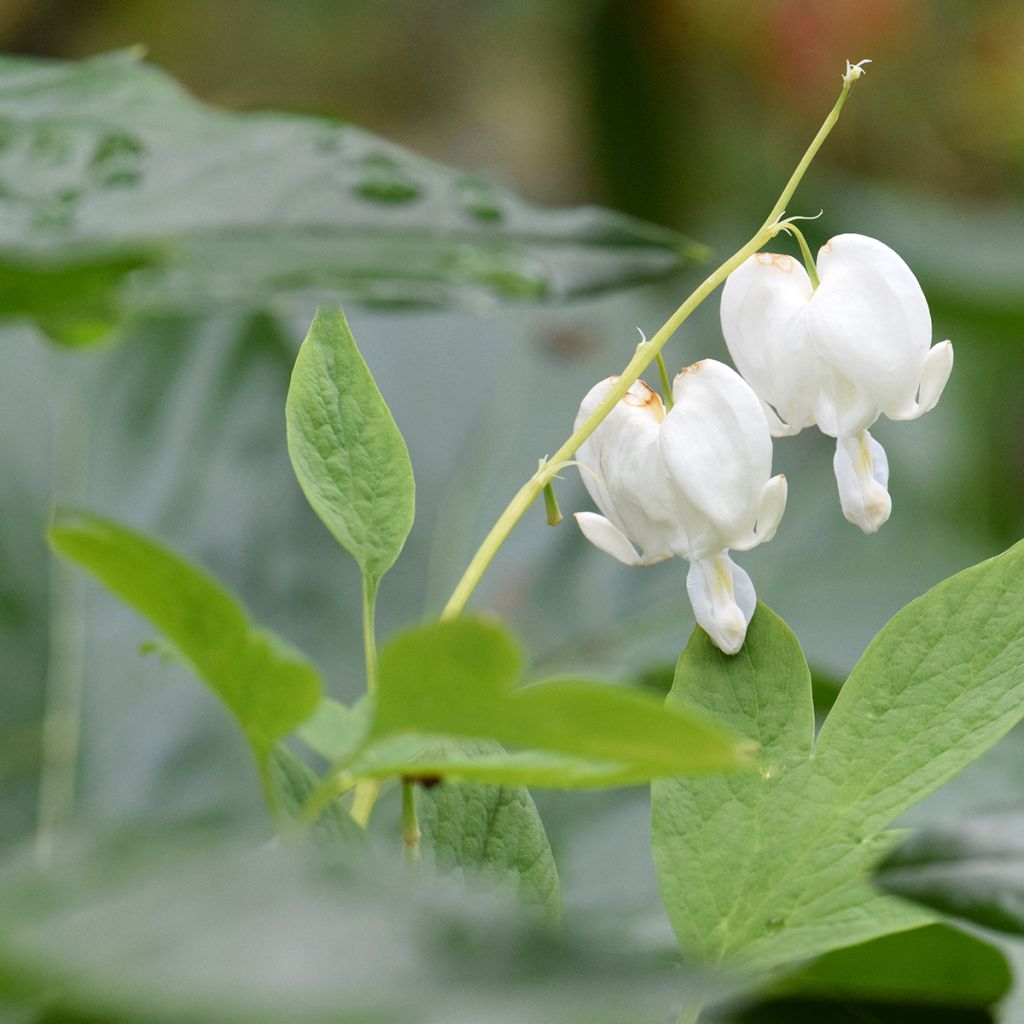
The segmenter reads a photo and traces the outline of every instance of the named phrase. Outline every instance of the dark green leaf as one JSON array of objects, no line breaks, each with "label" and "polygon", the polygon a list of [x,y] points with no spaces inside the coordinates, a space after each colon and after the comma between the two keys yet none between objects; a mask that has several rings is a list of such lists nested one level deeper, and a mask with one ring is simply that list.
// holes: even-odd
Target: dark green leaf
[{"label": "dark green leaf", "polygon": [[241,603],[198,569],[151,540],[107,520],[83,513],[67,512],[58,515],[48,535],[52,546],[60,553],[79,564],[158,627],[235,716],[258,755],[267,755],[276,740],[286,735],[312,714],[318,703],[321,688],[317,672],[309,662],[274,635],[251,624]]},{"label": "dark green leaf", "polygon": [[222,309],[227,305],[267,308],[288,297],[354,298],[369,303],[449,305],[479,294],[515,299],[548,299],[602,290],[670,274],[701,256],[702,248],[671,231],[599,209],[543,210],[486,181],[430,162],[357,128],[321,118],[279,114],[231,114],[202,106],[159,69],[139,63],[134,54],[117,53],[78,63],[4,57],[0,63],[0,316],[33,315],[68,326],[76,318],[103,324],[127,313]]},{"label": "dark green leaf", "polygon": [[297,357],[286,404],[288,448],[295,474],[311,506],[337,541],[349,552],[373,587],[397,558],[411,529],[414,513],[414,479],[407,449],[399,430],[356,345],[342,311],[318,311]]},{"label": "dark green leaf", "polygon": [[1024,808],[1018,806],[981,812],[932,826],[916,834],[888,858],[876,876],[876,881],[886,890],[904,898],[917,901],[946,914],[968,919],[983,926],[1016,935],[1024,935]]},{"label": "dark green leaf", "polygon": [[838,1001],[857,999],[952,1006],[993,1006],[1008,993],[1013,979],[1007,960],[997,948],[971,935],[946,925],[933,925],[879,938],[863,944],[831,952],[785,978],[772,988],[773,993],[805,996],[814,995]]}]

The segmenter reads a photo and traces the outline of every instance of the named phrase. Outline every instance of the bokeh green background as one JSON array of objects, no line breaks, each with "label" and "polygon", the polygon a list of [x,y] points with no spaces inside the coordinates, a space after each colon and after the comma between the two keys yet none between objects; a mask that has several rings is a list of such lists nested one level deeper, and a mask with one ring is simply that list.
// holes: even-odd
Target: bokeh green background
[{"label": "bokeh green background", "polygon": [[[338,116],[434,158],[490,177],[541,203],[599,203],[681,230],[726,256],[757,227],[837,93],[845,59],[874,61],[788,212],[824,215],[806,228],[813,243],[847,230],[871,234],[894,246],[918,273],[932,307],[936,339],[953,338],[957,366],[939,408],[915,424],[880,424],[875,433],[890,453],[894,514],[878,537],[864,538],[838,512],[828,440],[809,432],[776,445],[776,466],[790,477],[790,507],[774,543],[743,557],[760,593],[796,630],[825,689],[841,680],[873,633],[905,602],[956,570],[1003,549],[1024,534],[1024,6],[1012,0],[844,0],[840,1],[502,0],[211,3],[7,1],[0,5],[0,50],[72,58],[137,44],[204,101],[233,109],[273,108]],[[135,616],[48,558],[41,536],[55,494],[161,536],[226,579],[260,618],[312,654],[342,699],[361,690],[356,573],[304,505],[284,453],[283,400],[291,361],[313,309],[285,321],[236,313],[135,323],[113,348],[59,351],[28,325],[6,327],[0,390],[0,671],[2,675],[0,836],[11,841],[33,830],[46,690],[61,673],[80,673],[84,684],[74,815],[112,825],[196,814],[231,817],[259,802],[242,743],[213,701],[174,661],[138,653],[151,634]],[[521,480],[564,438],[584,391],[625,363],[640,327],[651,334],[697,281],[699,269],[665,283],[561,305],[506,304],[470,312],[348,311],[354,332],[408,440],[418,481],[418,518],[405,556],[381,588],[381,633],[436,613],[482,534]],[[679,563],[629,571],[586,545],[570,521],[551,531],[537,508],[504,549],[476,599],[519,628],[538,668],[586,668],[641,685],[659,685],[692,627]],[[540,795],[572,907],[623,912],[638,936],[667,935],[647,850],[647,794]],[[919,818],[1015,797],[1024,789],[1024,737],[1018,732],[918,813]],[[723,352],[713,298],[666,349],[670,368]],[[588,504],[573,470],[558,491],[566,513]],[[397,833],[397,811],[386,803],[378,814]]]}]

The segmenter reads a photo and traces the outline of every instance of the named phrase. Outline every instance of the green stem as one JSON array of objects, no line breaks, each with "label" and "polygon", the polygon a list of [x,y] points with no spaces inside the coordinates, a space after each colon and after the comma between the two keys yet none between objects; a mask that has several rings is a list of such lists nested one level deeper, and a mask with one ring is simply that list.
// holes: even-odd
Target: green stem
[{"label": "green stem", "polygon": [[253,750],[263,797],[273,826],[278,834],[283,834],[288,823],[287,817],[284,813],[271,771],[268,750]]},{"label": "green stem", "polygon": [[662,389],[663,397],[663,401],[666,411],[670,411],[673,405],[672,385],[662,353],[659,351],[656,355],[656,361]]},{"label": "green stem", "polygon": [[376,690],[377,680],[377,656],[375,630],[375,609],[378,581],[364,575],[362,581],[362,609],[364,649],[367,693],[374,694]]},{"label": "green stem", "polygon": [[812,289],[816,290],[819,286],[820,282],[813,257],[803,232],[791,221],[786,224],[786,231],[793,235],[797,241],[809,277],[812,285]]},{"label": "green stem", "polygon": [[[44,712],[41,732],[40,773],[35,854],[40,864],[49,865],[54,855],[57,836],[73,810],[79,752],[84,652],[84,587],[78,572],[52,552],[49,557],[49,637]],[[90,423],[77,374],[78,366],[66,364],[67,355],[60,355],[53,421],[51,499],[54,505],[81,500],[87,476],[87,448]]]},{"label": "green stem", "polygon": [[367,825],[378,796],[381,784],[378,779],[362,779],[357,783],[351,813],[352,818],[364,829]]},{"label": "green stem", "polygon": [[407,779],[402,779],[402,834],[406,859],[410,863],[419,863],[421,856],[419,843],[421,834],[418,824],[415,797],[415,781]]},{"label": "green stem", "polygon": [[460,615],[487,568],[514,527],[561,466],[570,460],[660,352],[664,345],[680,326],[733,271],[778,233],[779,219],[810,164],[837,121],[852,84],[858,75],[847,74],[838,99],[798,164],[764,223],[751,239],[706,278],[687,298],[652,338],[639,344],[633,356],[603,400],[570,437],[519,490],[499,517],[473,557],[442,612],[441,620],[450,620]]}]

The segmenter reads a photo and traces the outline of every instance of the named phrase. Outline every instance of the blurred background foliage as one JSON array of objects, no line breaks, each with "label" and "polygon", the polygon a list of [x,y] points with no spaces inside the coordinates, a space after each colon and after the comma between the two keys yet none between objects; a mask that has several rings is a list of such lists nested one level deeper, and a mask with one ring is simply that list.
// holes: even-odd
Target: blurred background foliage
[{"label": "blurred background foliage", "polygon": [[[863,538],[839,513],[827,439],[807,433],[776,445],[776,467],[790,477],[790,508],[774,543],[742,557],[764,599],[791,624],[804,644],[826,703],[873,634],[904,603],[949,574],[1004,548],[1024,534],[1024,119],[1024,6],[1014,0],[716,0],[572,0],[496,0],[207,3],[202,0],[2,0],[0,51],[74,59],[135,44],[204,101],[227,108],[297,111],[339,117],[437,160],[483,175],[539,203],[599,203],[680,231],[726,256],[758,225],[836,95],[845,59],[875,60],[788,212],[824,215],[806,228],[813,245],[845,230],[871,234],[894,246],[918,273],[932,307],[936,339],[953,338],[958,365],[939,408],[918,423],[878,426],[892,463],[893,518],[876,538]],[[210,697],[174,662],[139,649],[153,637],[136,617],[48,556],[42,537],[53,499],[72,501],[157,535],[216,572],[271,626],[312,655],[343,700],[361,691],[357,576],[305,505],[286,461],[282,410],[290,366],[313,306],[284,317],[246,311],[137,318],[97,350],[60,351],[27,323],[6,327],[0,390],[0,840],[30,836],[37,822],[47,694],[84,681],[71,723],[50,717],[50,755],[75,766],[71,819],[124,827],[179,818],[247,819],[259,801],[242,742]],[[566,304],[507,304],[454,313],[349,309],[351,326],[409,443],[418,485],[417,521],[406,553],[381,590],[382,634],[437,612],[483,533],[522,479],[564,438],[584,391],[625,364],[639,326],[651,334],[699,279],[699,268],[664,282]],[[667,686],[672,663],[692,627],[679,563],[630,571],[588,548],[570,521],[550,531],[538,507],[510,540],[476,599],[521,630],[538,669],[588,668],[638,685]],[[570,920],[671,956],[672,943],[650,867],[646,790],[607,794],[537,795],[565,884]],[[1019,796],[1024,776],[1024,736],[1019,730],[912,816],[917,823]],[[665,350],[671,370],[722,349],[713,298]],[[588,506],[574,470],[558,490],[565,513]],[[398,837],[397,804],[384,802],[375,819],[382,835]]]}]

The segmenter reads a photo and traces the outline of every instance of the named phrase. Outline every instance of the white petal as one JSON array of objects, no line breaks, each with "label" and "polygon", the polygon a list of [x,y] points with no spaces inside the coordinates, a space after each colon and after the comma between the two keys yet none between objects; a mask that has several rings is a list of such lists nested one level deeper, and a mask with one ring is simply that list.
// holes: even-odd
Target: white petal
[{"label": "white petal", "polygon": [[917,401],[910,408],[898,415],[891,415],[895,419],[915,419],[934,408],[942,394],[953,368],[954,354],[951,342],[947,340],[932,347],[927,354],[921,374]]},{"label": "white petal", "polygon": [[802,265],[791,257],[768,253],[758,253],[748,259],[730,275],[724,287],[720,311],[723,334],[736,367],[761,399],[773,408],[786,426],[784,431],[772,424],[774,434],[794,433],[813,422],[814,405],[820,371],[819,362],[810,340],[807,319],[812,291],[810,280]]},{"label": "white petal", "polygon": [[847,234],[835,237],[820,250],[817,265],[821,283],[811,299],[809,323],[815,349],[843,377],[871,398],[877,408],[889,415],[907,408],[916,396],[925,358],[931,343],[931,319],[925,297],[915,276],[900,256],[881,242],[863,235]]},{"label": "white petal", "polygon": [[891,500],[887,488],[889,472],[887,458],[882,447],[866,430],[855,436],[838,439],[834,463],[842,510],[846,519],[868,534],[875,533],[889,518],[891,511]]},{"label": "white petal", "polygon": [[[656,459],[657,434],[665,412],[660,397],[640,381],[636,381],[576,453],[585,487],[600,510],[619,531],[633,537],[646,547],[644,524],[647,518],[631,514],[636,505],[635,489],[644,487],[647,479],[660,475],[651,466],[652,453]],[[575,430],[582,424],[604,399],[619,377],[611,377],[594,386],[582,401],[575,422]],[[666,545],[662,543],[657,546],[662,550]]]},{"label": "white petal", "polygon": [[[607,488],[601,463],[601,424],[592,436],[580,446],[575,457],[580,464],[582,480],[592,499],[605,516],[615,516],[612,500]],[[574,424],[574,430],[578,429],[605,397],[618,378],[610,377],[594,386],[582,400]]]},{"label": "white petal", "polygon": [[770,479],[762,489],[755,528],[745,540],[732,544],[737,550],[747,550],[773,539],[786,507],[788,488],[785,476],[780,474]]},{"label": "white petal", "polygon": [[[705,539],[705,548],[723,549],[751,532],[758,514],[761,492],[771,472],[772,444],[768,424],[757,396],[736,372],[718,361],[706,359],[688,368],[676,377],[673,388],[675,404],[660,428],[660,450],[666,466],[682,497],[713,525],[718,537]],[[699,556],[704,552],[697,546],[691,552]]]},{"label": "white petal", "polygon": [[638,565],[641,561],[640,556],[631,542],[619,529],[606,518],[590,511],[575,513],[576,520],[584,534],[596,547],[627,565]]},{"label": "white petal", "polygon": [[756,607],[756,595],[749,575],[729,558],[727,553],[722,552],[710,558],[692,562],[687,577],[687,590],[697,622],[708,634],[717,647],[727,654],[736,654],[742,646],[748,625]]}]

